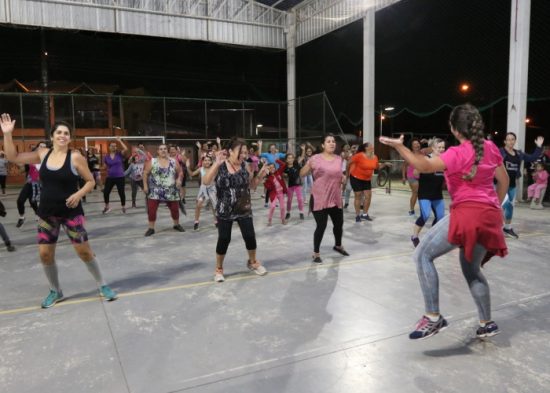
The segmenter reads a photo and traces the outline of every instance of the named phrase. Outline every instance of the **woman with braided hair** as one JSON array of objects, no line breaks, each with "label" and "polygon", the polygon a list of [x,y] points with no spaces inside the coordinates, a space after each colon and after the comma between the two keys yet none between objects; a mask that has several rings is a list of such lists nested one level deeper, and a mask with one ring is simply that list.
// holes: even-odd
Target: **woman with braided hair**
[{"label": "woman with braided hair", "polygon": [[[484,139],[482,116],[474,106],[466,104],[454,108],[450,115],[450,130],[460,144],[450,148],[438,157],[424,157],[413,153],[403,145],[403,137],[395,139],[380,136],[380,142],[394,147],[404,159],[422,173],[443,171],[451,199],[450,213],[429,230],[424,239],[416,249],[413,256],[425,302],[425,313],[418,322],[414,331],[409,335],[409,339],[421,339],[431,337],[449,325],[439,312],[439,282],[434,260],[456,248],[460,248],[459,258],[463,274],[467,281],[478,310],[480,325],[476,333],[478,338],[494,336],[500,332],[496,323],[491,320],[489,284],[480,270],[482,265],[495,255],[503,257],[508,253],[501,225],[502,210],[501,204],[505,197],[509,181],[499,149],[490,141]],[[496,190],[493,184],[493,179],[497,179]]]}]

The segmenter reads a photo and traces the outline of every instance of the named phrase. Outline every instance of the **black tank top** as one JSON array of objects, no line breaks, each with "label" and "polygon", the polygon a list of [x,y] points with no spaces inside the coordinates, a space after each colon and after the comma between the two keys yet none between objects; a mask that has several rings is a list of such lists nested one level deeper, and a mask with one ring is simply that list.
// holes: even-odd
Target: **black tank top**
[{"label": "black tank top", "polygon": [[66,206],[66,199],[71,195],[78,191],[78,183],[79,177],[72,172],[71,167],[71,150],[69,149],[64,163],[62,167],[56,170],[51,170],[47,168],[47,162],[52,150],[50,149],[43,160],[39,171],[42,188],[38,213],[39,217],[45,218],[50,216],[66,218],[72,218],[78,215],[84,214],[80,201],[76,208],[70,208]]}]

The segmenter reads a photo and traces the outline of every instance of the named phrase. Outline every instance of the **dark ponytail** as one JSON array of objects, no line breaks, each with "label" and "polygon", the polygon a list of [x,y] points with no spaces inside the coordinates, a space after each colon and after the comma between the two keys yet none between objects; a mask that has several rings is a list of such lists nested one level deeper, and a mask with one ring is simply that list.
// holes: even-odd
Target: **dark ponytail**
[{"label": "dark ponytail", "polygon": [[485,136],[484,131],[484,124],[481,116],[477,108],[470,104],[466,104],[455,107],[451,112],[449,121],[452,128],[472,143],[475,151],[475,160],[468,174],[463,176],[463,179],[471,181],[476,174],[478,166],[483,157]]}]

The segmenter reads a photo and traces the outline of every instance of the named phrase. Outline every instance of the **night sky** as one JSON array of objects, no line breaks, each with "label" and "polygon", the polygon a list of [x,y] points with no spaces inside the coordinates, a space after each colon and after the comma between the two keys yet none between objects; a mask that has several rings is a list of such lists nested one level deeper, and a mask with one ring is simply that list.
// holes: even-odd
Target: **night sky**
[{"label": "night sky", "polygon": [[[445,103],[453,105],[467,101],[482,107],[507,94],[508,75],[510,0],[406,0],[376,13],[376,105],[392,105],[397,111],[407,108],[420,114],[430,112]],[[122,94],[129,89],[144,88],[147,94],[154,95],[261,100],[284,100],[286,96],[286,55],[284,51],[246,48],[198,42],[83,32],[47,30],[50,80],[111,84],[119,85]],[[361,128],[362,104],[362,20],[297,48],[297,93],[302,96],[325,90],[346,133],[352,133]],[[4,26],[0,30],[4,56],[0,58],[0,84],[15,79],[25,82],[40,79],[40,32],[36,29]],[[532,0],[532,7],[529,97],[539,99],[550,96],[550,26],[550,0]],[[445,132],[449,108],[429,116],[404,114],[389,120],[385,127],[394,132],[436,133]],[[539,133],[550,129],[550,99],[528,103],[528,115]],[[490,130],[505,131],[507,103],[503,102],[482,113]],[[461,82],[468,82],[472,88],[467,96],[462,96],[458,89]]]}]

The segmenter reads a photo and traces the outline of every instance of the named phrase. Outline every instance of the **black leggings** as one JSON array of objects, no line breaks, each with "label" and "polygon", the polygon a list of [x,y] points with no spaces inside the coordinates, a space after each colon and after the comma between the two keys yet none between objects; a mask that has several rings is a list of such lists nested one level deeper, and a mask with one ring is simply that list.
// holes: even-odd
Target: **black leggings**
[{"label": "black leggings", "polygon": [[110,193],[113,187],[116,186],[120,199],[122,206],[125,206],[125,202],[126,200],[124,187],[125,187],[125,177],[107,177],[105,182],[104,189],[104,200],[105,204],[109,204],[109,199]]},{"label": "black leggings", "polygon": [[335,239],[335,246],[339,247],[341,246],[343,230],[343,209],[336,207],[332,207],[317,211],[312,211],[317,225],[314,234],[314,252],[319,253],[320,246],[327,224],[329,215],[333,224],[333,231]]},{"label": "black leggings", "polygon": [[0,186],[2,190],[5,190],[6,186],[6,177],[8,176],[4,175],[0,175]]},{"label": "black leggings", "polygon": [[143,180],[136,181],[131,179],[130,178],[131,187],[131,191],[132,203],[134,204],[136,203],[136,199],[138,188],[138,187],[141,188],[142,191],[144,187],[143,184]]},{"label": "black leggings", "polygon": [[234,221],[237,221],[241,231],[247,250],[255,250],[257,247],[252,217],[247,217],[234,220],[228,220],[218,219],[218,239],[216,249],[216,254],[221,255],[225,255],[227,251],[231,238],[232,227]]},{"label": "black leggings", "polygon": [[25,212],[25,203],[28,198],[30,204],[36,214],[38,208],[37,203],[33,199],[33,188],[31,183],[26,183],[21,190],[17,199],[17,205],[18,211],[20,216],[23,217]]}]

